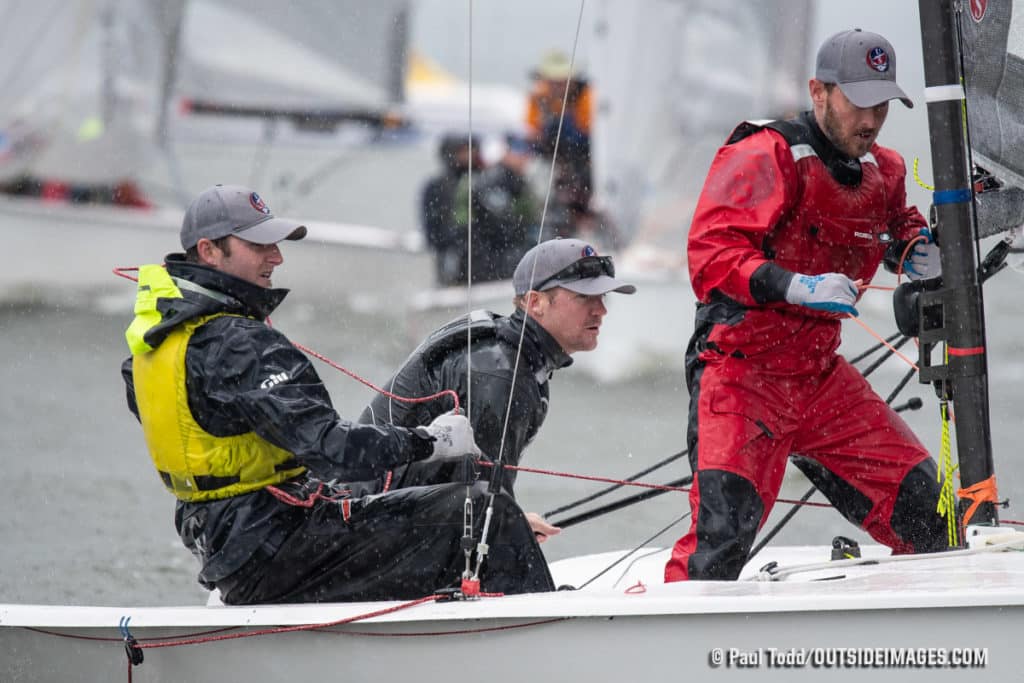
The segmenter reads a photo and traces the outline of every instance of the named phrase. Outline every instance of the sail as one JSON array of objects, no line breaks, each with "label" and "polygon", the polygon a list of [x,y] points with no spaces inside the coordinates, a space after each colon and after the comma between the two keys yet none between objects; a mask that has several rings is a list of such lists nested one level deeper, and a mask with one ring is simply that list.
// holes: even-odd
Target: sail
[{"label": "sail", "polygon": [[404,99],[409,0],[304,0],[295,3],[272,0],[189,0],[177,62],[176,97],[200,111],[254,115],[307,114],[310,118],[380,113]]},{"label": "sail", "polygon": [[679,247],[711,159],[732,128],[746,117],[783,117],[796,112],[805,99],[813,12],[811,0],[794,0],[784,3],[765,3],[754,0],[638,0],[628,3],[604,0],[596,5],[588,72],[597,94],[593,151],[595,183],[599,199],[634,245],[664,245],[662,252],[681,259]]},{"label": "sail", "polygon": [[1024,115],[1019,104],[1024,87],[1024,3],[973,1],[966,6],[962,23],[965,69],[971,142],[974,154],[980,163],[1015,185],[1024,187]]},{"label": "sail", "polygon": [[184,0],[119,2],[111,0],[39,0],[0,3],[4,20],[0,33],[3,57],[0,76],[0,183],[28,175],[55,179],[70,184],[113,184],[136,175],[151,159],[168,37],[182,10]]},{"label": "sail", "polygon": [[31,193],[15,186],[30,177],[34,182],[86,187],[114,186],[137,179],[156,162],[167,131],[166,111],[184,102],[224,114],[265,116],[279,114],[294,115],[297,122],[330,125],[346,118],[380,124],[388,108],[403,100],[406,62],[408,0],[304,0],[286,3],[265,0],[9,0],[0,3],[4,19],[0,34],[0,182],[9,192]]},{"label": "sail", "polygon": [[979,235],[987,236],[1024,224],[1024,112],[1019,105],[1024,91],[1024,3],[973,0],[965,5],[961,21],[967,106],[970,140],[975,163],[997,176],[1004,186],[995,191],[977,194]]}]

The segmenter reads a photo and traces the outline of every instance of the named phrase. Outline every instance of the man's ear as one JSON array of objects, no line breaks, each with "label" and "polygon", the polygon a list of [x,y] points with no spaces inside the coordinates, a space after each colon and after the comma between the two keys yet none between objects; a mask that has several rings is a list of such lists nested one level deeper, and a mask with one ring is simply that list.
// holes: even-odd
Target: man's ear
[{"label": "man's ear", "polygon": [[823,107],[827,98],[828,93],[824,82],[817,79],[811,78],[808,83],[809,93],[812,101],[815,105]]},{"label": "man's ear", "polygon": [[196,245],[197,253],[200,263],[206,265],[215,267],[219,265],[219,261],[222,253],[218,247],[210,240],[206,238],[200,238]]},{"label": "man's ear", "polygon": [[542,318],[550,303],[548,294],[532,290],[527,292],[524,298],[524,302],[526,310],[530,317],[537,319]]}]

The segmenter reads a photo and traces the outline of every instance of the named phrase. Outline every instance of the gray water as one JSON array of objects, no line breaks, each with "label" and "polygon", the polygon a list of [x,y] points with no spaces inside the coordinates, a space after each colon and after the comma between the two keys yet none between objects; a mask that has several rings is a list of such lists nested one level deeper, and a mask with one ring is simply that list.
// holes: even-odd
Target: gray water
[{"label": "gray water", "polygon": [[[132,317],[133,285],[110,274],[110,268],[157,261],[176,248],[176,232],[135,226],[120,227],[59,214],[30,216],[0,203],[6,264],[0,277],[0,447],[6,472],[0,510],[0,602],[99,604],[197,604],[205,598],[195,579],[196,566],[172,529],[173,501],[153,472],[138,424],[127,410],[118,366],[127,354],[122,332]],[[370,380],[382,381],[431,326],[465,310],[455,308],[414,315],[404,309],[409,296],[431,285],[431,265],[427,255],[366,250],[305,242],[285,245],[285,265],[275,273],[275,285],[294,288],[273,319],[279,329]],[[602,383],[578,367],[559,372],[553,381],[550,416],[523,464],[554,470],[616,478],[628,476],[684,448],[687,397],[680,366],[685,339],[679,337],[677,357],[658,360],[614,383]],[[274,149],[254,174],[255,148],[235,147],[231,153],[199,145],[183,148],[189,192],[195,193],[213,182],[247,182],[251,174],[270,205],[285,205],[298,218],[328,218],[414,231],[416,191],[433,162],[429,144],[412,144],[358,151],[317,147]],[[1024,478],[1017,446],[1022,390],[1020,273],[1008,270],[987,287],[994,443],[1002,497],[1014,501]],[[689,509],[684,494],[672,493],[569,529],[543,546],[550,559],[636,545]],[[517,488],[523,508],[542,513],[603,486],[571,479],[522,474]],[[826,544],[839,533],[864,539],[832,511],[807,507],[779,535],[777,544]],[[326,366],[320,367],[341,415],[355,417],[371,398],[370,390]],[[939,444],[939,421],[930,389],[913,384],[901,397],[922,396],[927,406],[907,419],[934,453]],[[863,318],[885,335],[894,329],[883,294],[863,305]],[[872,377],[880,393],[887,394],[905,369],[893,360]],[[684,458],[642,480],[659,483],[684,476],[690,469]],[[864,332],[848,323],[846,351],[853,355],[873,343]],[[691,316],[678,301],[662,293],[654,305],[668,316]],[[782,496],[797,498],[808,485],[797,475],[788,477]],[[298,180],[331,166],[307,192],[297,192]],[[668,546],[685,531],[685,521],[654,541]],[[609,318],[630,304],[627,296],[613,302]],[[789,508],[779,504],[769,525]],[[1006,517],[1024,517],[1010,508]]]}]

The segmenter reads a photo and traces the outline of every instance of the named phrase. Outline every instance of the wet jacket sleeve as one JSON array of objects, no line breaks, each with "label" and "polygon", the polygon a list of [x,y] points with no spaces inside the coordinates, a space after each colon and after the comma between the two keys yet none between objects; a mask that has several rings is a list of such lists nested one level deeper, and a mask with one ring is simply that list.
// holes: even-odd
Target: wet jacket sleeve
[{"label": "wet jacket sleeve", "polygon": [[[525,449],[537,432],[543,411],[536,381],[530,374],[521,375],[512,394],[512,402],[509,408],[509,397],[512,386],[512,371],[506,368],[488,366],[483,362],[474,366],[471,374],[472,390],[469,394],[471,405],[469,413],[473,427],[475,440],[485,458],[493,462],[500,458],[504,465],[518,466]],[[459,354],[444,364],[441,376],[446,385],[457,387],[463,402],[467,398],[465,354]],[[513,494],[515,471],[504,471],[504,489]]]},{"label": "wet jacket sleeve", "polygon": [[[763,251],[764,241],[776,225],[796,203],[800,181],[788,146],[778,133],[766,128],[736,143],[720,148],[713,161],[695,211],[688,238],[688,264],[692,284],[699,301],[708,302],[715,290],[742,304],[750,306],[777,298],[780,278],[788,280],[789,274],[780,268],[762,268],[771,263]],[[760,281],[767,275],[772,281],[767,283]]]},{"label": "wet jacket sleeve", "polygon": [[337,478],[345,480],[371,478],[396,465],[428,457],[433,449],[431,442],[404,428],[354,424],[343,419],[334,410],[326,389],[306,356],[299,351],[280,333],[254,320],[224,316],[198,329],[190,341],[186,357],[190,406],[198,423],[213,434],[228,435],[253,431],[272,443],[289,451],[316,476],[326,479]]}]

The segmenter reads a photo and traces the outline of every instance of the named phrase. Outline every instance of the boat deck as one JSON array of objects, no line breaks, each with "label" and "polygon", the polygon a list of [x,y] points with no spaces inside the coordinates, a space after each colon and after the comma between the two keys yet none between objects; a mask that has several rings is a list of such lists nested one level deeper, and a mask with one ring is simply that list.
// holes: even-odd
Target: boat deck
[{"label": "boat deck", "polygon": [[[877,546],[863,546],[863,558],[880,562],[863,564],[849,560],[828,562],[829,548],[808,546],[768,549],[748,565],[739,581],[663,583],[660,576],[669,550],[647,551],[640,559],[621,563],[581,590],[565,590],[552,594],[519,595],[468,601],[428,603],[371,618],[366,623],[442,621],[466,619],[497,619],[787,612],[840,610],[845,611],[1024,605],[1024,553],[1017,551],[972,553],[958,550],[936,556],[888,558],[888,549]],[[309,604],[305,605],[235,606],[114,607],[0,604],[0,626],[90,628],[116,626],[122,617],[130,617],[133,628],[188,626],[192,627],[288,625],[332,622],[396,606],[402,602]],[[623,556],[624,552],[610,552],[560,561],[552,566],[557,585],[580,585]],[[804,569],[775,580],[757,576],[760,567],[775,561],[785,574],[791,567]]]}]

